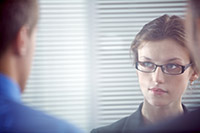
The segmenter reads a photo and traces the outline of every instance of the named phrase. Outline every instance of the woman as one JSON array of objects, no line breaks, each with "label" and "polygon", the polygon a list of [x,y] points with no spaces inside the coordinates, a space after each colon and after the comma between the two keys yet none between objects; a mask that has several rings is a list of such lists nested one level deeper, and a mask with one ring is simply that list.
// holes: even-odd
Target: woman
[{"label": "woman", "polygon": [[[150,133],[167,132],[171,133],[174,132],[178,133],[189,132],[199,132],[200,130],[200,125],[199,127],[200,119],[200,107],[196,110],[179,117],[175,118],[171,120],[162,122],[152,126],[148,126],[144,128],[139,129],[137,132],[144,133]],[[197,65],[198,70],[200,71],[200,26],[200,1],[198,0],[188,0],[188,4],[186,22],[186,26],[187,34],[189,42],[188,41],[187,45],[191,52],[195,60],[195,62]]]},{"label": "woman", "polygon": [[181,102],[182,95],[186,89],[189,81],[191,83],[198,78],[195,66],[193,62],[190,54],[188,50],[185,46],[185,39],[184,26],[181,18],[177,16],[172,16],[164,15],[145,25],[142,29],[137,35],[131,46],[131,49],[134,55],[135,66],[137,70],[138,78],[141,90],[144,96],[144,102],[139,106],[138,110],[128,117],[122,119],[108,126],[92,130],[92,133],[98,132],[99,133],[103,133],[110,132],[108,133],[121,132],[130,132],[134,131],[138,128],[153,123],[175,116],[180,115],[187,112],[187,110]]}]

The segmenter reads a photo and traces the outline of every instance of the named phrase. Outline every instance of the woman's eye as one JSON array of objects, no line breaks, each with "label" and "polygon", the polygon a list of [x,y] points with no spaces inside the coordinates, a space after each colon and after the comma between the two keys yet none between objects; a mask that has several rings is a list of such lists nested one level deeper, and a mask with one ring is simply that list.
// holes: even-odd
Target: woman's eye
[{"label": "woman's eye", "polygon": [[167,69],[176,69],[178,67],[177,64],[168,64],[166,65]]},{"label": "woman's eye", "polygon": [[142,63],[144,67],[153,67],[155,65],[153,63],[149,62],[144,62]]}]

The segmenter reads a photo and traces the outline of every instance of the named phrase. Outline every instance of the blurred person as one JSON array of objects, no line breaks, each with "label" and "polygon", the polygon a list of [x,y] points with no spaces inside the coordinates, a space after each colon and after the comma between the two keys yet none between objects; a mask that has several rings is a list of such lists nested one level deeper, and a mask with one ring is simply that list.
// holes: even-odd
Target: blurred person
[{"label": "blurred person", "polygon": [[30,108],[30,107],[25,106],[21,100],[21,93],[23,93],[28,76],[30,71],[32,59],[34,51],[38,17],[38,4],[37,0],[1,0],[0,3],[0,133],[64,133],[80,133],[81,131],[69,123],[55,118],[47,115],[43,113]]},{"label": "blurred person", "polygon": [[110,125],[91,130],[91,133],[115,133],[134,132],[137,128],[141,128],[148,125],[180,115],[184,114],[188,112],[185,106],[181,102],[183,93],[187,88],[189,82],[191,83],[198,78],[198,72],[197,74],[195,63],[194,64],[189,51],[186,46],[185,41],[185,33],[183,20],[179,17],[174,15],[175,16],[162,15],[164,16],[159,17],[145,25],[142,29],[136,36],[131,46],[131,49],[134,55],[134,60],[140,86],[142,92],[144,97],[144,101],[139,107],[136,112],[127,117],[123,118],[116,122]]},{"label": "blurred person", "polygon": [[186,19],[186,29],[188,38],[188,42],[187,45],[191,51],[192,54],[193,52],[193,57],[195,58],[195,62],[197,65],[199,70],[200,68],[200,1],[196,0],[192,0],[190,1],[188,0],[188,5]]}]

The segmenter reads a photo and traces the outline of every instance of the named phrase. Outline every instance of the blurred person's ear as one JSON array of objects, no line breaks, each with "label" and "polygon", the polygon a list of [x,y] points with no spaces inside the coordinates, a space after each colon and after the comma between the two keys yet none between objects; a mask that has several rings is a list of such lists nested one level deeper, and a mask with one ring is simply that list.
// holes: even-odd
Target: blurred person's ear
[{"label": "blurred person's ear", "polygon": [[27,26],[23,26],[19,31],[16,37],[16,40],[14,44],[14,51],[17,56],[22,56],[26,55],[28,46],[27,47],[28,43],[27,43],[29,38],[28,31],[29,28]]}]

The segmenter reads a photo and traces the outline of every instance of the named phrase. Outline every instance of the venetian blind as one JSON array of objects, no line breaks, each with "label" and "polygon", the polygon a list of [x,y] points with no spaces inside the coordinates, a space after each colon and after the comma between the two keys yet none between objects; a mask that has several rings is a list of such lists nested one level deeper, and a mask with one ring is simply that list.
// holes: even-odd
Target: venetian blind
[{"label": "venetian blind", "polygon": [[25,94],[23,96],[23,100],[29,105],[33,107],[44,111],[49,114],[53,115],[62,119],[68,120],[84,130],[88,131],[89,111],[89,97],[88,64],[89,60],[88,49],[87,16],[87,1],[83,0],[39,0],[40,6],[40,18],[38,26],[38,32],[36,45],[36,49],[34,58],[32,70],[28,83]]},{"label": "venetian blind", "polygon": [[[184,0],[96,0],[95,5],[96,24],[95,28],[97,32],[96,35],[96,45],[95,50],[96,56],[96,63],[95,61],[96,69],[96,103],[95,109],[96,115],[94,126],[97,127],[109,124],[119,119],[129,115],[135,111],[143,100],[143,97],[140,90],[137,77],[135,68],[133,67],[132,62],[130,56],[130,45],[138,31],[147,23],[152,20],[160,16],[165,14],[172,15],[178,15],[184,17],[187,2]],[[183,101],[189,109],[194,109],[195,107],[200,105],[200,92],[198,86],[200,82],[196,82],[191,88],[193,89],[188,89],[183,97]]]}]

